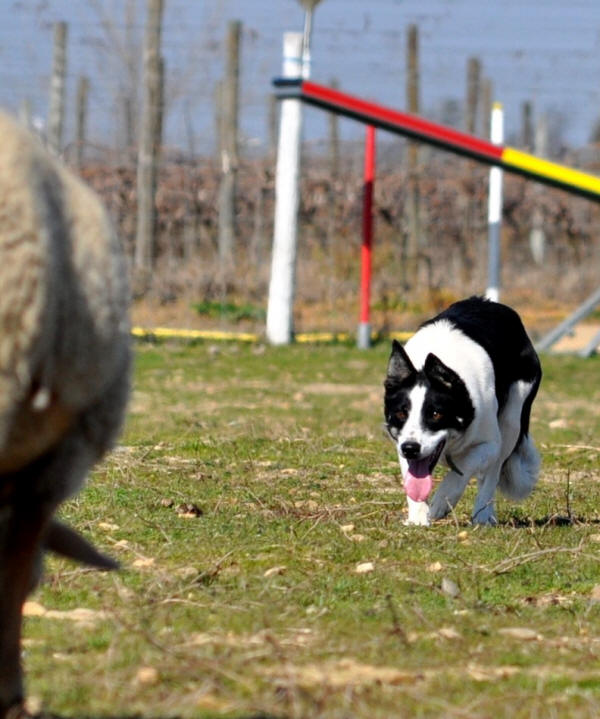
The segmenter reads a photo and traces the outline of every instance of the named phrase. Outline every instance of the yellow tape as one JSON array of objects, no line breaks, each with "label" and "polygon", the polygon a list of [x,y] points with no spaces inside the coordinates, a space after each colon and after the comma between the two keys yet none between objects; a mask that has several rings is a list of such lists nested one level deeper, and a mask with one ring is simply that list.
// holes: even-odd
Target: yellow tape
[{"label": "yellow tape", "polygon": [[502,164],[510,165],[553,180],[600,195],[600,178],[590,174],[539,158],[506,146],[502,154]]},{"label": "yellow tape", "polygon": [[258,334],[249,333],[231,332],[227,332],[215,330],[191,330],[159,327],[155,328],[150,328],[132,327],[132,334],[137,337],[153,337],[167,339],[182,339],[225,340],[249,342],[257,342],[259,338]]},{"label": "yellow tape", "polygon": [[401,342],[405,342],[413,336],[414,332],[402,331],[392,332],[388,335],[389,339],[395,339]]},{"label": "yellow tape", "polygon": [[[159,327],[151,328],[133,327],[131,331],[133,336],[140,338],[148,338],[153,337],[163,339],[167,339],[227,341],[256,342],[260,341],[261,335],[253,333],[231,332],[216,330],[195,330]],[[300,333],[294,336],[294,341],[298,343],[319,343],[346,342],[352,340],[352,335],[342,332],[338,333],[330,332],[314,332],[310,333]],[[394,332],[387,335],[391,339],[396,339],[403,342],[409,339],[413,333],[409,332]],[[371,338],[376,339],[377,335],[374,333]]]},{"label": "yellow tape", "polygon": [[317,332],[311,333],[299,333],[294,336],[294,341],[300,343],[308,343],[313,342],[318,343],[341,342],[345,342],[351,339],[350,335],[347,333]]}]

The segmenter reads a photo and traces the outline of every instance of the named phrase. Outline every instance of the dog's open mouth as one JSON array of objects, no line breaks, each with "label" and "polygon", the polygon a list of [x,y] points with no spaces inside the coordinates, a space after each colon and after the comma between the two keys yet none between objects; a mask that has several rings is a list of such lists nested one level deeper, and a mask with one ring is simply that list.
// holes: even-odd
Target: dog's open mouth
[{"label": "dog's open mouth", "polygon": [[445,443],[445,439],[442,439],[431,454],[422,458],[408,460],[408,467],[404,481],[405,490],[409,498],[418,502],[422,502],[426,500],[431,492],[433,484],[433,479],[432,475],[435,467],[439,459]]}]

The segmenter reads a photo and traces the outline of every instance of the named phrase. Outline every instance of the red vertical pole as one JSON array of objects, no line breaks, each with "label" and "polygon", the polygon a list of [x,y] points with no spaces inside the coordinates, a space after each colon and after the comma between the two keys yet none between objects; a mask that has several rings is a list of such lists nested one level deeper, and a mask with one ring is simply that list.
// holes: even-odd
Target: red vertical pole
[{"label": "red vertical pole", "polygon": [[370,296],[372,265],[373,215],[373,197],[375,166],[375,128],[368,124],[366,128],[364,166],[363,205],[362,232],[361,261],[360,313],[358,336],[358,348],[370,348]]}]

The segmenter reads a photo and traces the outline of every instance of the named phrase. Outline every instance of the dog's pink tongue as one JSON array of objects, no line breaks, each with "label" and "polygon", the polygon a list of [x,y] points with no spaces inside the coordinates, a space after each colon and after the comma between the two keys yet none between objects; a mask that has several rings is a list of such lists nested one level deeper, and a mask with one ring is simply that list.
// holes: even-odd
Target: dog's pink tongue
[{"label": "dog's pink tongue", "polygon": [[410,461],[406,475],[404,479],[404,485],[407,495],[414,501],[422,502],[426,500],[431,492],[433,484],[433,479],[429,471],[429,457],[423,460]]}]

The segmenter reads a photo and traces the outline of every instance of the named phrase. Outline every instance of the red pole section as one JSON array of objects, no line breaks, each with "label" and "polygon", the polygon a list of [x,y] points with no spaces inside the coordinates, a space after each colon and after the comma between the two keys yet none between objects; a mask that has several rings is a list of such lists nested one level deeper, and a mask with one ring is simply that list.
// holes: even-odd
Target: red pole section
[{"label": "red pole section", "polygon": [[361,262],[360,311],[360,320],[358,340],[358,346],[362,348],[370,347],[370,296],[372,265],[373,217],[373,196],[375,169],[375,127],[371,125],[366,125],[364,168],[363,204],[362,233]]}]

